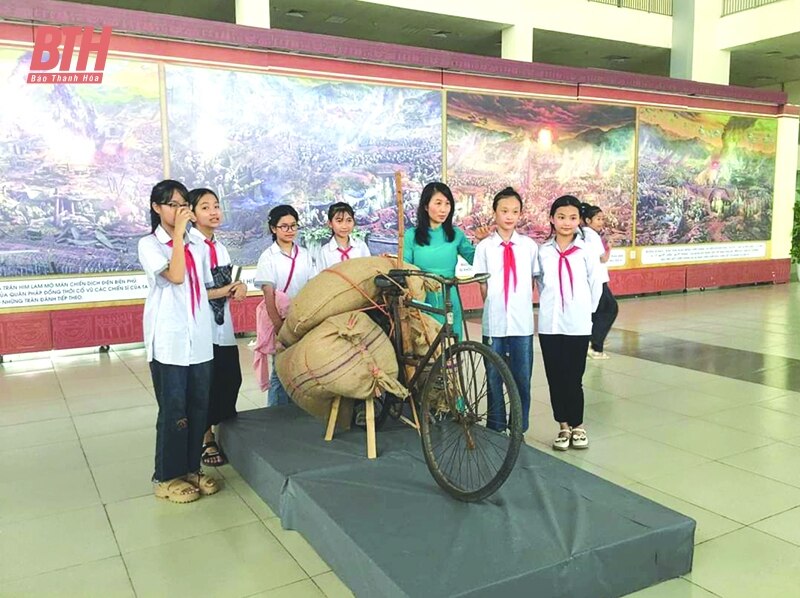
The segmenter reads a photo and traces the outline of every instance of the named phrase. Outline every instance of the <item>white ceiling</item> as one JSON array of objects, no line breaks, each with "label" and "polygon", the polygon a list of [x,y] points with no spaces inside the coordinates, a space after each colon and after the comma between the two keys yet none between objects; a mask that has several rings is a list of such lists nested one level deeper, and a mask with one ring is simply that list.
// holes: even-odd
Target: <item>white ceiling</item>
[{"label": "white ceiling", "polygon": [[[349,0],[270,0],[270,19],[272,28],[309,32],[499,57],[502,24],[447,16]],[[537,62],[570,66],[599,68],[668,76],[670,51],[666,49],[536,29],[534,33],[534,54]],[[732,50],[730,84],[758,87],[800,80],[800,32],[786,36],[762,41]],[[235,22],[235,0],[67,0],[91,4],[111,6],[228,22]]]}]

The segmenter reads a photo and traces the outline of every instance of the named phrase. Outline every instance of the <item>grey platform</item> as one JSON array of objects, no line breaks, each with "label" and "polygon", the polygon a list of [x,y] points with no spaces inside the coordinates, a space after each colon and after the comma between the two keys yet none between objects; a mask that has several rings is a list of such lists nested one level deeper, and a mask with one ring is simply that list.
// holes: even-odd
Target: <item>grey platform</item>
[{"label": "grey platform", "polygon": [[523,445],[515,470],[501,489],[484,503],[466,504],[454,500],[437,486],[424,463],[419,436],[409,428],[397,427],[378,433],[379,459],[371,461],[365,458],[365,433],[359,430],[341,433],[330,443],[323,441],[324,426],[293,405],[245,412],[222,426],[221,439],[231,464],[280,517],[284,527],[300,532],[358,597],[545,597],[596,598],[620,596],[691,571],[695,521],[535,449]]}]

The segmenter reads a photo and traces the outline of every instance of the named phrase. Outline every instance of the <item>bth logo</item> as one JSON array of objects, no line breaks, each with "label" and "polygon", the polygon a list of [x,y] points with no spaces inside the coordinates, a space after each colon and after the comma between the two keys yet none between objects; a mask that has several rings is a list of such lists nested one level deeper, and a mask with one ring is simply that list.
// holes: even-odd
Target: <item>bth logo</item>
[{"label": "bth logo", "polygon": [[[65,27],[41,26],[36,29],[33,53],[27,83],[64,84],[101,84],[111,37],[111,27],[103,27],[98,41],[94,41],[94,30],[90,27]],[[80,39],[77,62],[73,70],[71,66],[76,43]],[[87,70],[89,53],[95,53],[94,70]]]}]

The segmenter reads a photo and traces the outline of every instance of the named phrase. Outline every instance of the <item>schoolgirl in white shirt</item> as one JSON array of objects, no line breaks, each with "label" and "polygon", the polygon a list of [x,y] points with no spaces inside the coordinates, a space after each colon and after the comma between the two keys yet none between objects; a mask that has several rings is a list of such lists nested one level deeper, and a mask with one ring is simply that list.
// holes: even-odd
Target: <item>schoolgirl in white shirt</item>
[{"label": "schoolgirl in white shirt", "polygon": [[[531,238],[519,234],[514,230],[522,213],[522,198],[513,188],[509,187],[499,192],[493,199],[496,231],[477,245],[473,264],[475,272],[492,274],[487,282],[480,285],[484,302],[482,322],[483,342],[504,358],[512,372],[521,399],[523,432],[529,428],[534,325],[533,310],[533,281],[538,272],[538,247]],[[501,431],[507,427],[507,415],[503,397],[502,380],[495,368],[487,366],[488,428]]]},{"label": "schoolgirl in white shirt", "polygon": [[593,325],[588,357],[592,359],[604,360],[610,358],[604,351],[605,340],[618,314],[618,304],[609,286],[610,280],[608,269],[606,264],[610,256],[610,247],[601,235],[605,226],[605,216],[601,208],[583,202],[581,209],[585,238],[595,249],[599,257],[599,275],[603,283],[602,295],[596,311],[593,315]]},{"label": "schoolgirl in white shirt", "polygon": [[[316,272],[309,252],[294,242],[299,227],[298,222],[299,217],[295,209],[289,205],[279,205],[271,210],[268,217],[268,222],[274,242],[263,252],[258,261],[255,284],[261,288],[263,293],[267,312],[273,323],[276,337],[283,322],[276,305],[275,296],[278,291],[286,294],[290,299],[295,297],[300,290]],[[290,399],[276,374],[273,360],[267,404],[272,406],[290,403]]]},{"label": "schoolgirl in white shirt", "polygon": [[316,269],[320,271],[346,260],[361,257],[367,257],[371,255],[367,244],[363,241],[354,238],[351,234],[355,225],[354,210],[350,205],[344,202],[337,202],[330,206],[328,212],[328,223],[333,233],[331,240],[321,248]]},{"label": "schoolgirl in white shirt", "polygon": [[208,414],[208,402],[212,368],[212,317],[205,286],[212,284],[207,265],[207,252],[200,242],[186,233],[188,222],[195,220],[188,201],[188,192],[185,186],[175,180],[164,180],[153,187],[150,199],[152,233],[138,241],[138,256],[148,281],[149,291],[145,302],[143,323],[145,344],[158,406],[154,483],[154,495],[178,503],[192,502],[202,495],[214,494],[220,489],[216,481],[202,472],[200,466],[203,440]]},{"label": "schoolgirl in white shirt", "polygon": [[565,450],[571,446],[579,449],[588,447],[588,439],[583,423],[584,399],[582,381],[592,329],[592,313],[596,310],[602,291],[602,283],[598,271],[599,258],[595,252],[587,246],[580,234],[580,201],[572,196],[566,195],[556,199],[550,208],[551,238],[539,247],[540,276],[538,280],[540,288],[538,331],[555,421],[560,423],[560,430],[552,445],[555,450]]},{"label": "schoolgirl in white shirt", "polygon": [[208,298],[212,309],[213,349],[213,367],[209,401],[208,422],[203,441],[202,461],[204,465],[215,467],[223,465],[228,461],[216,440],[213,427],[225,420],[237,416],[236,403],[242,379],[238,347],[235,336],[230,305],[230,299],[243,300],[247,295],[247,288],[244,283],[232,280],[232,265],[228,250],[215,236],[215,230],[222,224],[222,214],[218,197],[211,189],[193,189],[189,194],[189,202],[195,217],[195,224],[190,233],[207,249],[209,274],[214,282],[213,287],[208,289]]}]

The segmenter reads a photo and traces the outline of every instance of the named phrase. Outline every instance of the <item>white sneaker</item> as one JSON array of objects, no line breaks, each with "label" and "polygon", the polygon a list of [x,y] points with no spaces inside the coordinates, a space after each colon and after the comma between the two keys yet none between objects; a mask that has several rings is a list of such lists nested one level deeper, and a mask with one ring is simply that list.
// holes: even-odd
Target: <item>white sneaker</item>
[{"label": "white sneaker", "polygon": [[556,437],[553,442],[552,446],[554,450],[565,451],[569,448],[571,432],[567,429],[561,429]]},{"label": "white sneaker", "polygon": [[596,351],[589,347],[587,354],[589,358],[597,360],[607,360],[611,358],[607,353],[603,352]]},{"label": "white sneaker", "polygon": [[588,448],[588,438],[584,429],[579,427],[574,427],[571,432],[571,443],[573,448],[578,449],[583,449]]}]

